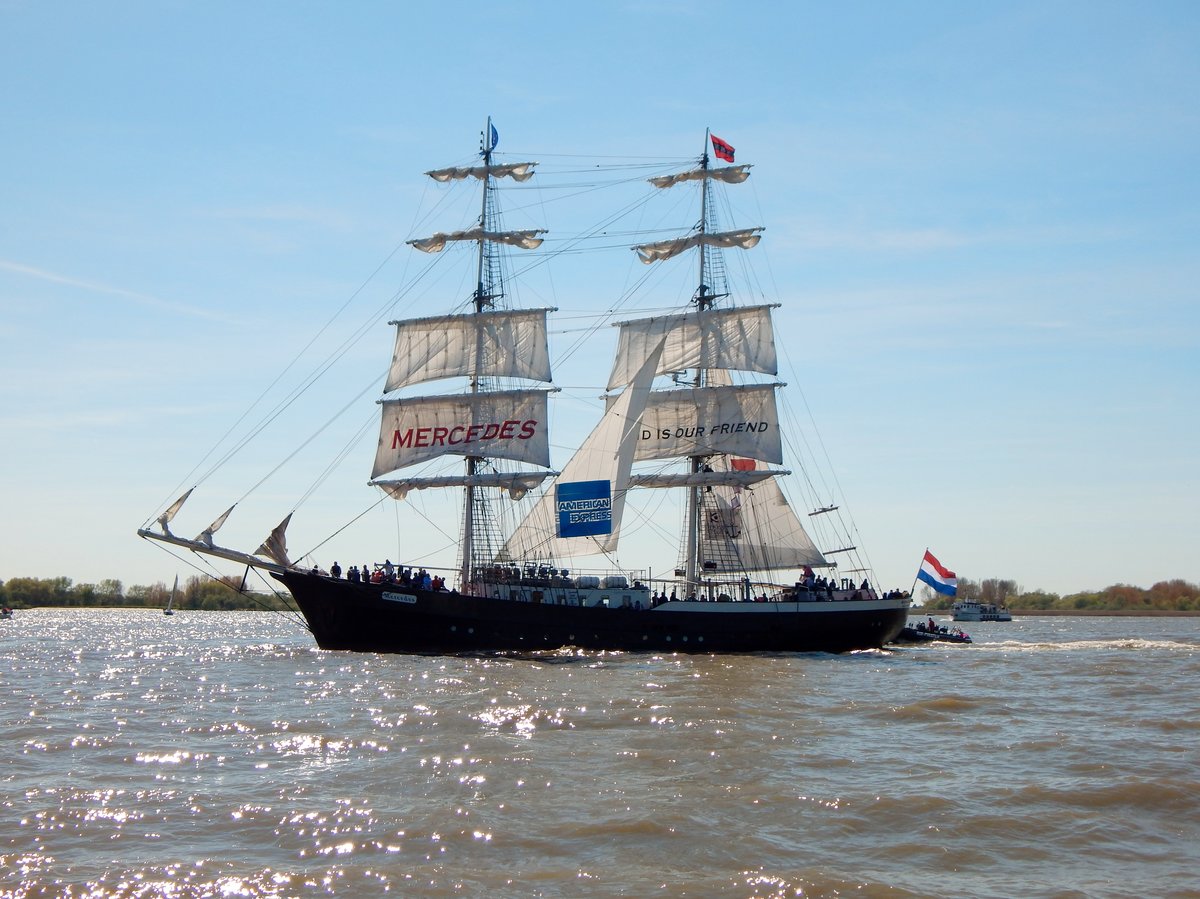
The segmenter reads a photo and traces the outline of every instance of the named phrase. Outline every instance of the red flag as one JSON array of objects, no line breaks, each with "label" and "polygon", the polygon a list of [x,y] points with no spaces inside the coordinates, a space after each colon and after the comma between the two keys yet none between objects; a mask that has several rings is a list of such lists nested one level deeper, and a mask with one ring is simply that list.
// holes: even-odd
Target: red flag
[{"label": "red flag", "polygon": [[756,461],[752,459],[747,459],[731,457],[730,462],[732,470],[737,471],[752,471],[756,469]]},{"label": "red flag", "polygon": [[717,158],[730,163],[734,162],[735,149],[731,145],[714,135],[710,137]]}]

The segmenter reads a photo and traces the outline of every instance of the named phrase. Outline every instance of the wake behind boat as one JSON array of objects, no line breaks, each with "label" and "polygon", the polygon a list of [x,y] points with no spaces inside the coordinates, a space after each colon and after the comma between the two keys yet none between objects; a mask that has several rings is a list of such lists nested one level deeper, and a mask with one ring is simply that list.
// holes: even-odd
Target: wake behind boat
[{"label": "wake behind boat", "polygon": [[[560,471],[552,471],[547,421],[552,379],[546,321],[554,308],[510,308],[504,288],[502,254],[541,247],[543,230],[503,231],[495,193],[501,178],[523,183],[533,176],[536,162],[498,163],[494,157],[497,135],[489,120],[480,149],[481,164],[427,172],[441,185],[476,180],[483,190],[479,218],[469,227],[408,242],[416,249],[433,254],[460,243],[475,244],[476,286],[467,302],[440,315],[397,320],[392,363],[384,386],[379,437],[370,484],[400,502],[414,490],[449,489],[461,492],[457,568],[435,580],[403,567],[372,583],[363,571],[356,581],[291,561],[285,542],[290,513],[252,555],[217,546],[212,539],[232,508],[192,541],[170,534],[169,525],[191,490],[156,518],[161,530],[139,529],[139,535],[268,571],[289,591],[320,647],[327,649],[387,652],[530,650],[575,646],[593,649],[709,651],[843,651],[882,647],[906,624],[908,597],[879,595],[864,565],[838,571],[835,553],[858,558],[850,541],[822,552],[807,532],[778,482],[788,477],[777,398],[780,391],[772,319],[775,304],[736,305],[727,282],[723,250],[754,248],[763,229],[716,230],[714,190],[747,181],[749,165],[712,166],[706,147],[694,168],[648,179],[656,190],[699,188],[699,222],[688,234],[634,246],[639,260],[651,267],[694,252],[700,274],[690,303],[673,312],[621,321],[600,421]],[[638,492],[667,490],[684,494],[679,554],[661,567],[669,576],[612,569],[628,504]],[[459,383],[448,392],[419,393],[409,389],[439,380]],[[718,158],[733,163],[733,148],[714,136],[710,141]],[[408,528],[428,527],[419,517],[401,512]],[[463,459],[461,472],[438,467],[447,459]],[[810,517],[835,513],[838,506],[825,502]]]}]

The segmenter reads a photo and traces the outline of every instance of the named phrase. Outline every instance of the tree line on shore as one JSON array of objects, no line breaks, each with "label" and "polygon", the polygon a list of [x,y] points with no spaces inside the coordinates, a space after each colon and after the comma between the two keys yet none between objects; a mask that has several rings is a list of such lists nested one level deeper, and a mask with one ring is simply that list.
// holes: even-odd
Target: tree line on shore
[{"label": "tree line on shore", "polygon": [[1045,611],[1200,611],[1200,585],[1177,579],[1158,582],[1148,589],[1125,584],[1115,584],[1099,590],[1060,595],[1041,590],[1023,591],[1014,580],[993,578],[976,581],[958,577],[956,598],[944,597],[925,587],[923,598],[925,609],[946,611],[958,600],[972,600],[1006,607],[1012,610]]},{"label": "tree line on shore", "polygon": [[[173,586],[160,582],[149,586],[135,585],[126,588],[119,579],[106,579],[97,584],[87,583],[76,584],[68,577],[42,578],[19,577],[0,582],[0,602],[13,609],[44,607],[104,607],[165,608],[171,596]],[[193,576],[179,583],[177,594],[172,605],[174,609],[193,610],[280,610],[289,608],[284,599],[272,593],[248,591],[240,577],[222,577],[216,578]]]},{"label": "tree line on shore", "polygon": [[[971,599],[1019,610],[1162,611],[1200,611],[1200,585],[1177,579],[1159,582],[1148,588],[1117,584],[1095,591],[1060,595],[1040,590],[1023,592],[1014,580],[994,578],[977,581],[959,577],[957,599]],[[42,578],[16,577],[0,583],[0,604],[14,608],[55,607],[166,607],[173,588],[161,582],[148,586],[136,585],[125,588],[120,580],[106,579],[97,584],[86,583],[76,584],[68,577]],[[241,578],[193,576],[181,583],[173,607],[179,609],[214,610],[258,609],[277,610],[289,607],[285,598],[272,593],[246,591]],[[955,599],[941,596],[926,587],[923,598],[925,608],[931,610],[949,609]]]}]

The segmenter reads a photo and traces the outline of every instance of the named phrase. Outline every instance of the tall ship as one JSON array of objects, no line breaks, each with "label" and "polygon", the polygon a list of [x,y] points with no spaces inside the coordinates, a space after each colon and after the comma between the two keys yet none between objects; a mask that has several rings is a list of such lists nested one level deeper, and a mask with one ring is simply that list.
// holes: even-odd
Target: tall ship
[{"label": "tall ship", "polygon": [[[792,471],[785,466],[786,420],[781,424],[773,303],[742,304],[730,289],[724,253],[752,251],[762,238],[763,227],[719,229],[717,193],[747,182],[751,166],[735,163],[731,145],[706,132],[703,152],[688,167],[647,178],[652,191],[693,191],[699,212],[692,228],[631,247],[645,267],[693,265],[695,290],[686,302],[649,315],[607,316],[616,331],[615,347],[594,388],[604,392],[594,425],[557,471],[552,467],[551,400],[556,391],[548,336],[556,307],[517,307],[507,286],[513,256],[543,247],[543,229],[504,230],[498,199],[501,185],[522,184],[534,177],[538,163],[499,161],[497,132],[489,119],[473,163],[426,172],[441,190],[478,186],[477,216],[459,229],[407,241],[417,251],[436,255],[455,247],[471,247],[472,289],[443,313],[395,320],[392,358],[379,404],[378,437],[368,485],[399,505],[397,561],[325,568],[311,554],[294,561],[287,551],[288,514],[252,554],[223,546],[214,537],[233,507],[191,540],[170,530],[191,489],[137,531],[144,538],[263,572],[285,590],[321,649],[367,652],[493,652],[560,649],[709,652],[848,651],[883,647],[906,625],[909,598],[882,592],[867,566],[842,561],[857,557],[854,544],[818,547],[784,490]],[[646,526],[675,531],[677,548],[663,561],[631,569],[618,563],[618,548],[637,503],[638,543]],[[405,557],[404,545],[432,526],[456,535],[454,568]],[[431,523],[410,504],[427,491],[453,491],[461,500],[453,523]],[[809,520],[837,512],[832,501],[804,513]],[[680,510],[675,521],[662,521],[666,507]],[[673,507],[656,498],[671,493]]]}]

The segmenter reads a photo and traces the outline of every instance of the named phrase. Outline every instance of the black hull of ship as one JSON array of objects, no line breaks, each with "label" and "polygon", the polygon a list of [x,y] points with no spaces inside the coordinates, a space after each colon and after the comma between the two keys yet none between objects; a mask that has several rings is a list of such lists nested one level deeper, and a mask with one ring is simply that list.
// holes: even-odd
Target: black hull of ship
[{"label": "black hull of ship", "polygon": [[907,621],[907,602],[819,601],[800,603],[718,603],[711,610],[637,609],[540,604],[424,590],[401,584],[362,584],[311,574],[288,572],[274,575],[289,589],[321,649],[386,653],[455,653],[551,650],[569,646],[597,650],[654,651],[721,653],[756,652],[841,652],[882,647],[897,636]]}]

